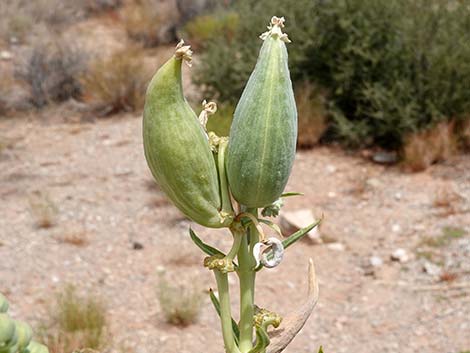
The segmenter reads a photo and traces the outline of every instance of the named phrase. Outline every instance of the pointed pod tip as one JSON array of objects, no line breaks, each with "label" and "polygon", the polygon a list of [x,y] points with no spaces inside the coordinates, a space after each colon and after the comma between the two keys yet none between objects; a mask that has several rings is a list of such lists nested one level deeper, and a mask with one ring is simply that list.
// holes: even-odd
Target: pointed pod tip
[{"label": "pointed pod tip", "polygon": [[181,39],[177,45],[175,49],[175,58],[178,59],[183,60],[190,68],[192,65],[192,56],[193,52],[191,49],[190,45],[184,45],[185,43],[183,39]]},{"label": "pointed pod tip", "polygon": [[260,39],[264,40],[269,37],[278,38],[282,41],[286,43],[290,43],[292,41],[288,38],[287,34],[282,32],[282,28],[284,28],[285,19],[286,18],[282,17],[273,16],[271,19],[270,23],[267,27],[268,31],[265,32],[260,35]]}]

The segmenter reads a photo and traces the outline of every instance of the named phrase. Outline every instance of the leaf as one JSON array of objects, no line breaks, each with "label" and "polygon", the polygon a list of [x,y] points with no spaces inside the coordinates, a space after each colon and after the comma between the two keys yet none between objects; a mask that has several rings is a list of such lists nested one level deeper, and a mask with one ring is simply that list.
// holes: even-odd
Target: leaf
[{"label": "leaf", "polygon": [[193,241],[202,251],[210,256],[217,255],[221,255],[225,256],[226,255],[219,250],[209,245],[208,245],[201,240],[192,229],[193,228],[189,228],[190,236]]},{"label": "leaf", "polygon": [[281,236],[282,236],[282,232],[279,226],[276,224],[268,220],[262,219],[258,219],[258,221],[263,223],[267,225],[272,229],[278,234]]},{"label": "leaf", "polygon": [[291,235],[286,239],[282,242],[284,249],[288,248],[291,245],[302,238],[310,231],[321,223],[323,219],[323,216],[321,219],[314,223],[310,225],[299,230]]},{"label": "leaf", "polygon": [[256,345],[247,353],[261,353],[266,351],[266,347],[269,345],[270,341],[269,337],[264,327],[260,326],[262,327],[256,327]]},{"label": "leaf", "polygon": [[305,194],[298,192],[286,192],[281,195],[281,197],[282,197],[286,198],[284,197],[298,196],[302,196]]},{"label": "leaf", "polygon": [[[214,293],[212,289],[210,289],[209,292],[211,301],[213,304],[217,313],[220,318],[220,304],[218,299]],[[238,346],[239,341],[239,338],[240,334],[238,325],[234,319],[232,317],[232,328],[234,335],[235,342]]]},{"label": "leaf", "polygon": [[323,349],[321,345],[318,352],[319,353],[323,353]]}]

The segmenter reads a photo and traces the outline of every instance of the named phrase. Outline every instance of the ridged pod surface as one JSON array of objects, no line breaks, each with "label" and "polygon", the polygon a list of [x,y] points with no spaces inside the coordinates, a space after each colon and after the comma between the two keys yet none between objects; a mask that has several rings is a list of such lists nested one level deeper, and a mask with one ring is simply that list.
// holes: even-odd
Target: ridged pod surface
[{"label": "ridged pod surface", "polygon": [[31,341],[27,348],[28,353],[49,353],[49,351],[47,347],[37,342],[33,341]]},{"label": "ridged pod surface", "polygon": [[5,350],[11,346],[11,345],[16,343],[17,342],[13,342],[13,340],[15,336],[15,329],[16,329],[14,321],[6,314],[4,313],[0,313],[0,351]]},{"label": "ridged pod surface", "polygon": [[287,183],[295,156],[297,133],[297,114],[293,91],[288,66],[288,55],[285,43],[289,41],[286,34],[282,33],[284,18],[273,17],[269,30],[261,36],[264,41],[254,70],[251,75],[236,108],[230,134],[227,161],[227,171],[230,188],[235,199],[240,203],[248,207],[263,207],[269,205],[280,197]]},{"label": "ridged pod surface", "polygon": [[143,136],[145,155],[152,174],[161,188],[172,201],[187,217],[200,224],[208,227],[217,228],[227,226],[230,221],[220,212],[221,204],[218,176],[216,164],[208,143],[207,136],[196,115],[187,102],[183,94],[182,81],[182,62],[187,59],[190,63],[191,50],[180,42],[174,56],[159,69],[152,79],[147,90],[143,121]]},{"label": "ridged pod surface", "polygon": [[0,313],[3,313],[8,311],[9,305],[7,300],[4,296],[4,295],[0,293]]}]

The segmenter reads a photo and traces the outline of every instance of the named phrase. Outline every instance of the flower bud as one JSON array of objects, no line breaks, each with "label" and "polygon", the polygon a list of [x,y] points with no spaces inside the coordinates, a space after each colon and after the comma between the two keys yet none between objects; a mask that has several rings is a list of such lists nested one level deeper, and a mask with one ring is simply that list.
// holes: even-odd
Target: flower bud
[{"label": "flower bud", "polygon": [[251,75],[236,108],[234,115],[234,120],[231,127],[227,161],[227,171],[230,188],[235,199],[240,203],[248,207],[263,207],[272,203],[280,197],[286,185],[294,161],[297,135],[297,114],[294,97],[288,66],[288,56],[285,43],[289,41],[286,34],[282,33],[284,18],[273,17],[268,31],[260,36],[264,41],[254,70]]},{"label": "flower bud", "polygon": [[196,115],[187,102],[183,94],[181,69],[183,60],[190,64],[191,58],[191,50],[181,42],[177,47],[175,55],[160,68],[152,79],[147,90],[143,122],[143,135],[145,155],[150,169],[154,177],[161,188],[172,201],[187,217],[204,226],[215,228],[227,226],[232,220],[221,211],[221,198],[216,164],[208,143],[207,136]]}]

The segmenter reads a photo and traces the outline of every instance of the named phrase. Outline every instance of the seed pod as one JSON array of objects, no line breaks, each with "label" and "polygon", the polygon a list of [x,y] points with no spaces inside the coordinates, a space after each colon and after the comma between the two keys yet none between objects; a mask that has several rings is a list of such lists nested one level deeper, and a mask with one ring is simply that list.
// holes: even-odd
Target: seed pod
[{"label": "seed pod", "polygon": [[32,338],[32,331],[31,327],[27,324],[23,322],[19,321],[15,321],[16,330],[17,338],[17,342],[13,349],[13,351],[22,352],[29,344]]},{"label": "seed pod", "polygon": [[13,320],[6,314],[4,313],[0,313],[0,351],[5,350],[15,343],[14,341],[15,335],[15,324]]},{"label": "seed pod", "polygon": [[191,53],[189,46],[184,46],[181,41],[177,48],[175,55],[160,68],[152,79],[147,90],[143,122],[143,135],[145,155],[152,174],[161,188],[179,209],[188,217],[198,223],[208,227],[217,228],[227,226],[231,220],[224,212],[220,212],[221,206],[221,199],[216,164],[208,143],[207,136],[196,115],[187,102],[183,95],[181,71],[183,61],[190,63]]},{"label": "seed pod", "polygon": [[236,108],[230,134],[227,170],[229,183],[234,198],[240,203],[248,207],[263,207],[272,203],[279,198],[284,189],[290,174],[295,155],[297,132],[297,114],[291,80],[288,68],[288,56],[285,42],[289,41],[286,34],[282,33],[284,18],[273,17],[268,31],[260,36],[264,41],[254,70],[251,75]]},{"label": "seed pod", "polygon": [[33,341],[32,340],[26,349],[28,353],[49,353],[49,351],[47,347],[37,342]]},{"label": "seed pod", "polygon": [[4,313],[8,311],[9,305],[7,300],[4,295],[0,293],[0,313]]}]

